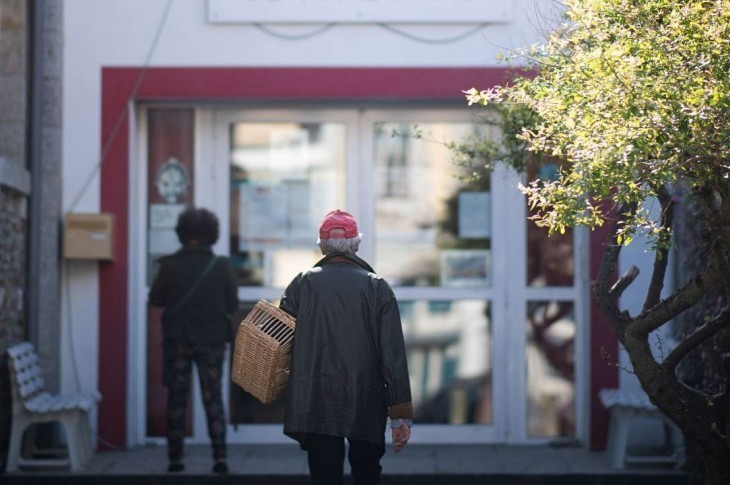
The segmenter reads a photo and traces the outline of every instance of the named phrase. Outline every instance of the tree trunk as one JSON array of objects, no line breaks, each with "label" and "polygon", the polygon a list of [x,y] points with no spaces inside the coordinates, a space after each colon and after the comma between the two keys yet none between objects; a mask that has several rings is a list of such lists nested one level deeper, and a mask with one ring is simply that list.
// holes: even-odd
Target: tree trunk
[{"label": "tree trunk", "polygon": [[706,455],[705,462],[705,476],[704,485],[725,485],[730,484],[730,451],[727,452],[719,455]]}]

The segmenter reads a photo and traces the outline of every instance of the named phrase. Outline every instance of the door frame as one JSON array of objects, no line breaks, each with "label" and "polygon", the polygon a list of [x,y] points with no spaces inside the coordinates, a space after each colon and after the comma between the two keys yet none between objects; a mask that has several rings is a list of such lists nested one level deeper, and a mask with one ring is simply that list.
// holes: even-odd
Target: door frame
[{"label": "door frame", "polygon": [[[372,259],[374,246],[367,236],[374,233],[374,212],[371,162],[373,155],[372,123],[382,116],[388,116],[387,121],[470,121],[467,111],[427,107],[402,110],[384,109],[329,108],[261,109],[226,108],[191,105],[195,110],[195,203],[212,209],[219,215],[221,222],[220,238],[214,249],[217,254],[228,255],[229,234],[229,130],[223,128],[234,121],[341,121],[347,125],[346,205],[358,214],[361,229],[365,236],[361,253],[365,259]],[[509,274],[525,275],[525,258],[508,258],[508,250],[526,254],[525,225],[509,223],[526,214],[524,197],[515,189],[521,178],[513,172],[499,165],[493,174],[493,233],[505,236],[492,239],[494,274],[491,288],[453,292],[440,288],[394,288],[397,298],[404,299],[485,298],[492,300],[492,322],[524,322],[524,308],[528,300],[554,298],[574,300],[577,336],[576,345],[576,438],[586,440],[588,428],[588,303],[587,286],[587,231],[577,230],[574,244],[575,280],[572,288],[526,288],[523,277],[510,280]],[[544,443],[549,439],[526,437],[525,408],[526,398],[525,359],[508,358],[519,350],[524,355],[525,325],[498,325],[494,324],[492,342],[504,341],[506,345],[493,345],[493,425],[419,425],[413,436],[413,443]],[[146,228],[147,158],[146,107],[142,106],[137,110],[131,132],[137,134],[137,161],[130,164],[130,178],[132,182],[133,227]],[[229,443],[292,443],[281,432],[281,424],[267,425],[238,425],[238,432],[229,424]],[[136,301],[146,302],[146,230],[130,231],[136,270],[129,271],[138,291]],[[132,393],[138,397],[130,415],[136,423],[136,431],[130,433],[131,443],[164,442],[164,438],[146,438],[145,381],[139,378]],[[187,440],[191,443],[206,443],[208,439],[197,380],[193,379],[194,405],[193,436]],[[239,288],[239,296],[251,300],[280,298],[281,288]],[[146,347],[145,332],[133,323],[129,334],[142,350]],[[136,375],[144,375],[146,352],[136,352]],[[146,306],[136,303],[133,314],[146,325]],[[224,386],[224,399],[228,402],[228,386]],[[209,186],[201,182],[207,179],[214,181]]]}]

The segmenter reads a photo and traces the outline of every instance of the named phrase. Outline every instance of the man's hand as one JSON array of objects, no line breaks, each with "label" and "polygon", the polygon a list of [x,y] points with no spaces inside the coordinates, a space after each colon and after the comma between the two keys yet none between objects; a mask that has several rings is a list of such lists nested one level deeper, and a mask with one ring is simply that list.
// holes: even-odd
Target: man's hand
[{"label": "man's hand", "polygon": [[392,429],[392,441],[395,448],[395,453],[398,453],[405,447],[411,436],[411,430],[408,425],[405,419],[398,428]]}]

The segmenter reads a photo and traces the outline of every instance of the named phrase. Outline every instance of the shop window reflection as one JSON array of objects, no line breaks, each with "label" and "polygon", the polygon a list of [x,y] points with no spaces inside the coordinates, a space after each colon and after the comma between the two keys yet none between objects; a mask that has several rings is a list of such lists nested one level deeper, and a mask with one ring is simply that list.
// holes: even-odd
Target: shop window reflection
[{"label": "shop window reflection", "polygon": [[400,302],[401,313],[409,362],[409,368],[416,421],[420,423],[445,424],[492,424],[492,411],[491,313],[489,302],[476,300],[434,301],[417,300]]},{"label": "shop window reflection", "polygon": [[346,129],[343,123],[304,123],[282,122],[260,123],[241,122],[230,124],[230,255],[238,285],[243,286],[285,286],[293,274],[314,264],[320,255],[315,243],[317,228],[322,216],[333,207],[344,207]]},{"label": "shop window reflection", "polygon": [[[538,226],[530,218],[537,215],[538,209],[530,209],[528,204],[527,235],[527,285],[532,286],[538,286],[559,287],[572,286],[574,281],[574,230],[567,227],[564,234],[557,233],[549,234],[547,228]],[[527,175],[528,179],[553,180],[558,176],[559,165],[555,163],[545,163],[540,166],[529,166]]]},{"label": "shop window reflection", "polygon": [[532,437],[572,437],[575,433],[575,339],[576,327],[574,315],[574,303],[567,301],[532,301],[527,303],[527,345],[526,349],[527,367],[527,419],[528,435]]},{"label": "shop window reflection", "polygon": [[491,280],[491,199],[489,174],[484,174],[478,178],[471,177],[470,168],[457,166],[446,144],[474,135],[484,129],[472,123],[394,123],[380,122],[374,126],[374,156],[375,220],[375,265],[382,276],[395,286],[425,287],[487,287]]},{"label": "shop window reflection", "polygon": [[573,285],[574,273],[573,229],[567,228],[565,234],[548,234],[547,228],[539,227],[531,220],[527,220],[527,249],[528,253],[527,264],[527,273],[528,285],[533,286],[564,287]]}]

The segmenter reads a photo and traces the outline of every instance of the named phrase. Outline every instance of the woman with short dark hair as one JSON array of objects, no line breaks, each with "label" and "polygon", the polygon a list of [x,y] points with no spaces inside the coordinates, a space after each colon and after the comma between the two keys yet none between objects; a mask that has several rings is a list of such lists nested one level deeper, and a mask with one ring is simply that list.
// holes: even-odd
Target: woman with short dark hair
[{"label": "woman with short dark hair", "polygon": [[219,225],[217,217],[210,211],[200,208],[189,208],[180,214],[175,229],[182,247],[173,254],[160,259],[160,269],[148,295],[150,304],[166,308],[162,316],[163,330],[163,381],[168,390],[167,425],[169,472],[180,472],[185,468],[182,459],[184,446],[185,416],[192,375],[192,363],[195,362],[201,385],[201,392],[208,422],[208,429],[212,445],[215,473],[227,473],[226,450],[226,425],[221,386],[225,344],[231,340],[230,314],[236,310],[238,304],[235,285],[227,258],[214,256],[211,247],[219,237]]},{"label": "woman with short dark hair", "polygon": [[219,235],[219,223],[217,217],[211,212],[203,208],[196,209],[190,208],[181,213],[177,220],[176,231],[179,241],[184,245],[211,246],[217,242]]}]

